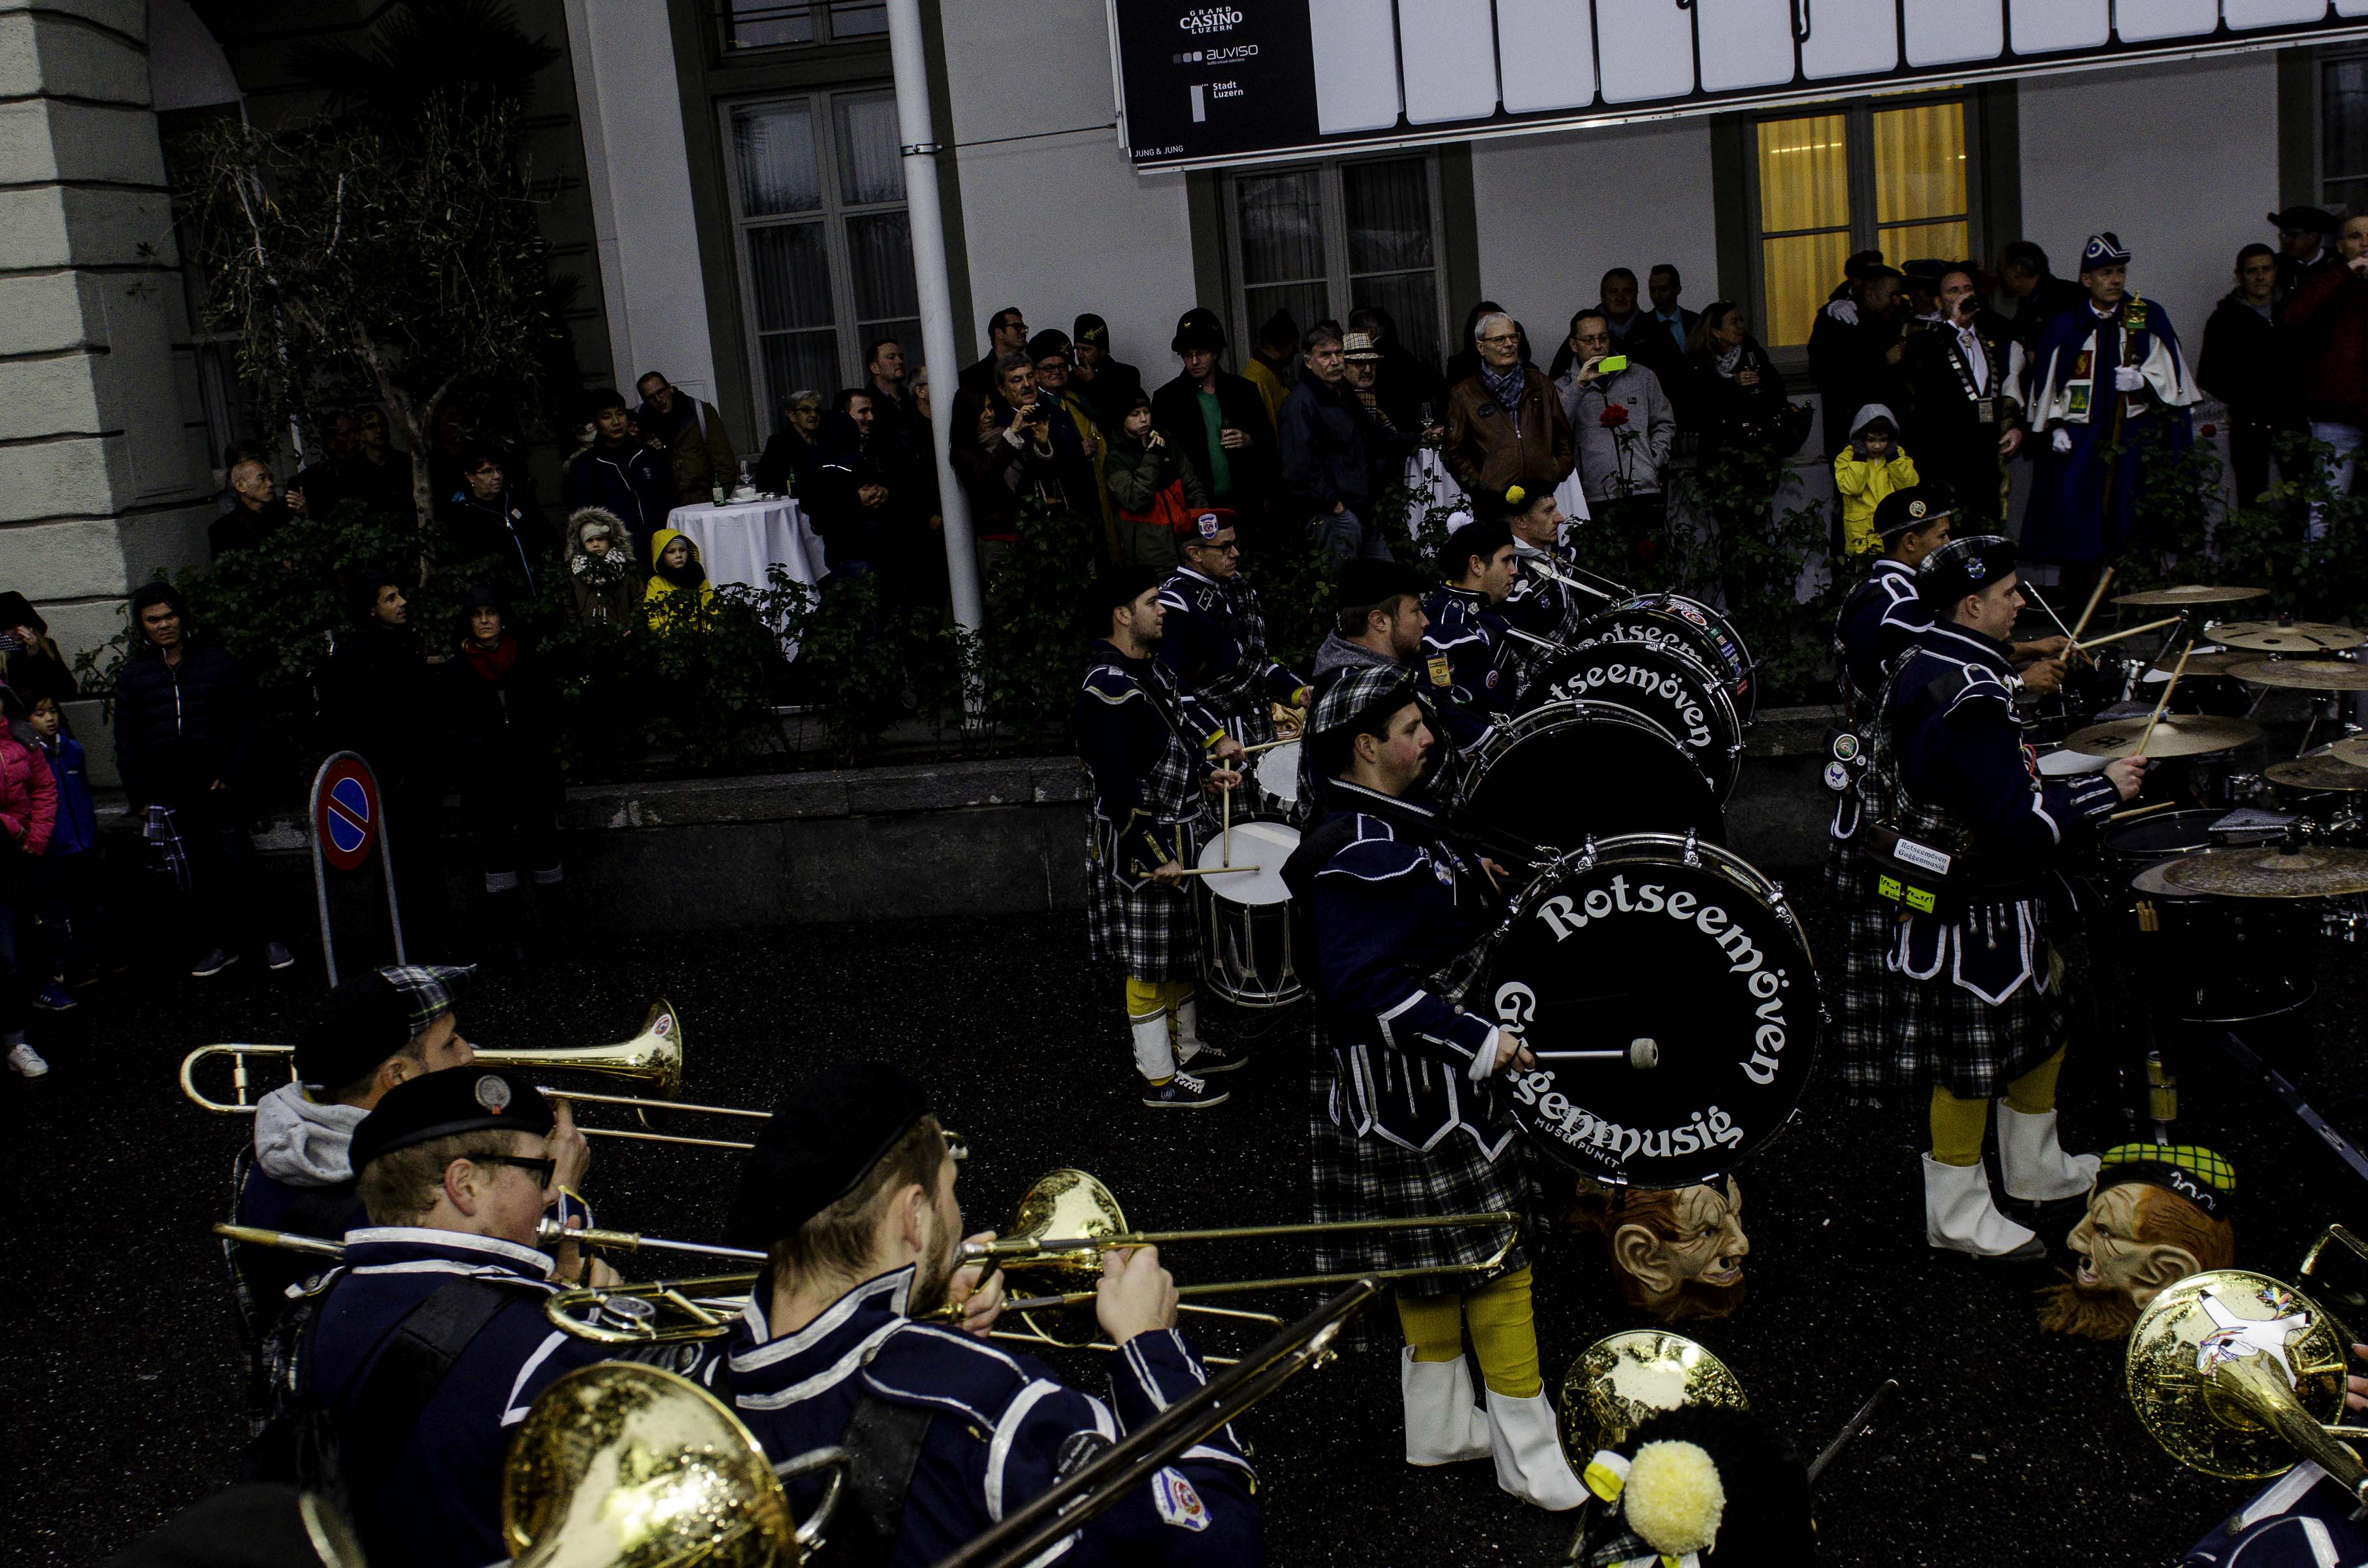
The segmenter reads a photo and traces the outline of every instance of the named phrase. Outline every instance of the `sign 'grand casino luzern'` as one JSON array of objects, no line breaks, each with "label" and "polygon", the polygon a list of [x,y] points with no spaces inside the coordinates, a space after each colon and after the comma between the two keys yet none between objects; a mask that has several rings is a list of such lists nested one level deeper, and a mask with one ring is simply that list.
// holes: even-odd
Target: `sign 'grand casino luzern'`
[{"label": "sign 'grand casino luzern'", "polygon": [[1519,133],[2271,47],[2368,36],[2368,0],[1110,0],[1121,134],[1139,168],[1206,167],[1355,149]]}]

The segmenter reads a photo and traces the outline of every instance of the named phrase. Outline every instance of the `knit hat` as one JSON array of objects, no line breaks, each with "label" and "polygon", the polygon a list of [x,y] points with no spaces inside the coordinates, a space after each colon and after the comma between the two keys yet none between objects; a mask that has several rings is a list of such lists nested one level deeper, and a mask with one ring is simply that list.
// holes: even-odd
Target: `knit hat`
[{"label": "knit hat", "polygon": [[1227,335],[1216,313],[1204,307],[1196,306],[1187,311],[1179,319],[1171,344],[1172,351],[1180,354],[1198,349],[1223,351],[1227,346]]}]

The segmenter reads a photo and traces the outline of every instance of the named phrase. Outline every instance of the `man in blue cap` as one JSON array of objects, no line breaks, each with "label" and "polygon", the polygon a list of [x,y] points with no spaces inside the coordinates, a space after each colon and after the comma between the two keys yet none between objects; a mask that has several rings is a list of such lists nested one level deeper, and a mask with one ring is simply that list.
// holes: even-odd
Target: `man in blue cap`
[{"label": "man in blue cap", "polygon": [[[581,1139],[524,1074],[472,1064],[409,1078],[387,1090],[352,1134],[350,1156],[369,1222],[346,1233],[343,1261],[289,1319],[283,1413],[299,1435],[332,1438],[357,1528],[372,1560],[427,1568],[472,1568],[507,1554],[500,1528],[500,1489],[508,1435],[544,1386],[568,1370],[609,1357],[608,1348],[554,1329],[543,1310],[552,1292],[586,1271],[568,1245],[554,1258],[540,1249],[539,1224],[560,1195],[561,1171],[586,1167]],[[592,1283],[610,1283],[615,1276],[595,1263]],[[292,1480],[314,1483],[300,1464]]]},{"label": "man in blue cap", "polygon": [[2112,232],[2091,235],[2082,252],[2079,280],[2089,298],[2047,324],[2031,356],[2029,425],[2044,444],[2021,539],[2029,559],[2060,563],[2067,598],[2095,581],[2102,564],[2115,559],[2134,540],[2144,460],[2150,450],[2181,451],[2190,439],[2187,408],[2201,398],[2169,318],[2160,304],[2127,292],[2130,253]]},{"label": "man in blue cap", "polygon": [[[1001,1283],[957,1263],[963,1221],[955,1189],[962,1147],[934,1116],[922,1088],[884,1063],[849,1063],[829,1069],[783,1101],[757,1138],[732,1203],[727,1240],[768,1252],[768,1261],[728,1345],[729,1400],[776,1463],[828,1444],[854,1450],[857,1502],[839,1510],[831,1536],[847,1561],[911,1568],[935,1563],[1206,1381],[1199,1356],[1176,1325],[1177,1292],[1154,1247],[1104,1255],[1093,1311],[1110,1343],[1108,1403],[1062,1384],[1051,1368],[985,1342],[1003,1307]],[[1263,1560],[1254,1474],[1230,1428],[1193,1447],[1038,1560],[1074,1563],[1256,1564]],[[791,1481],[792,1510],[803,1517],[820,1498],[820,1476]],[[925,1322],[948,1303],[956,1309],[951,1326]]]},{"label": "man in blue cap", "polygon": [[2045,1255],[2033,1232],[1998,1212],[1981,1156],[1992,1098],[1998,1098],[2001,1178],[2009,1198],[2038,1203],[2085,1195],[2098,1167],[2094,1155],[2067,1156],[2057,1139],[2054,1090],[2066,1043],[2061,967],[2049,943],[2044,880],[2140,786],[2144,761],[2117,759],[2100,774],[2044,779],[2021,737],[2009,636],[2021,606],[2013,541],[1988,534],[1950,541],[1918,566],[1917,595],[1934,621],[1894,670],[1884,698],[1873,769],[1891,820],[1866,825],[1863,850],[1891,917],[1882,1026],[1892,1049],[1888,1079],[1900,1086],[1929,1085],[1931,1149],[1922,1157],[1929,1244],[1986,1257],[2035,1262]]}]

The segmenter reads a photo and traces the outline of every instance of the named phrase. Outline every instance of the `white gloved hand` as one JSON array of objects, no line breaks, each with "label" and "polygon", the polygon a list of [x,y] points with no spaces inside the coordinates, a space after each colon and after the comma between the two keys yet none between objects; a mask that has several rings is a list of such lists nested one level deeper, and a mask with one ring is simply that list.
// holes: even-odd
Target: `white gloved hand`
[{"label": "white gloved hand", "polygon": [[2073,440],[2068,427],[2059,426],[2054,432],[2051,442],[2052,449],[2059,455],[2070,453],[2073,447]]},{"label": "white gloved hand", "polygon": [[1826,308],[1826,313],[1843,324],[1855,326],[1858,322],[1858,308],[1853,301],[1846,299],[1830,302]]},{"label": "white gloved hand", "polygon": [[2146,383],[2141,369],[2136,367],[2123,366],[2115,368],[2114,378],[2116,390],[2123,392],[2133,392],[2142,390]]}]

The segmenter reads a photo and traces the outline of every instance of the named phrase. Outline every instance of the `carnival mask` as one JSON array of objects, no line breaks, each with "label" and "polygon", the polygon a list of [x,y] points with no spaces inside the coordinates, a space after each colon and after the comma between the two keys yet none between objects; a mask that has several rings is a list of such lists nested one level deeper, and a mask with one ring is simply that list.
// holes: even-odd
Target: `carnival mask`
[{"label": "carnival mask", "polygon": [[2117,1340],[2125,1336],[2144,1309],[2169,1285],[2193,1273],[2232,1266],[2234,1232],[2226,1221],[2214,1218],[2174,1189],[2143,1181],[2125,1181],[2092,1189],[2085,1215],[2067,1235],[2066,1245],[2078,1256],[2078,1267],[2066,1282],[2043,1290],[2038,1323],[2043,1330],[2085,1337]]},{"label": "carnival mask", "polygon": [[1665,1323],[1730,1316],[1740,1305],[1744,1295],[1743,1259],[1750,1246],[1742,1226],[1740,1186],[1730,1176],[1714,1183],[1668,1190],[1582,1188],[1572,1217],[1575,1227],[1599,1230],[1603,1235],[1624,1302]]}]

